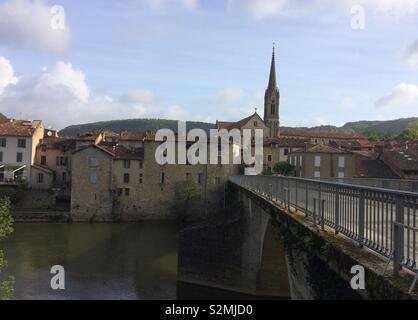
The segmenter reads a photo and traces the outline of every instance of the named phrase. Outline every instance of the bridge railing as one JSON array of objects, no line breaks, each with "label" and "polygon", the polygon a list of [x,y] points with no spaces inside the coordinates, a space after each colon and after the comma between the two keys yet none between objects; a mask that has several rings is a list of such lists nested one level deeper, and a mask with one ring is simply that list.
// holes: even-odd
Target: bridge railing
[{"label": "bridge railing", "polygon": [[229,181],[266,197],[272,201],[279,202],[289,208],[294,208],[309,217],[314,225],[323,229],[327,226],[333,229],[336,234],[340,233],[357,242],[361,246],[365,246],[382,255],[394,260],[394,272],[398,273],[402,266],[406,267],[412,271],[417,272],[417,245],[418,219],[417,215],[418,207],[418,193],[334,183],[308,179],[271,176],[232,176]]}]

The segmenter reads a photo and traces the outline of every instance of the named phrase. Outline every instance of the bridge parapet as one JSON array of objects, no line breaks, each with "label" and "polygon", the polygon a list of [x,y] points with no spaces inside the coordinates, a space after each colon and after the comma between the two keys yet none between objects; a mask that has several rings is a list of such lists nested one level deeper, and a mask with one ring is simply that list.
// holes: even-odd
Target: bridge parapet
[{"label": "bridge parapet", "polygon": [[403,267],[415,273],[418,273],[417,260],[417,229],[418,193],[384,189],[327,182],[315,180],[285,177],[265,176],[235,176],[230,178],[231,182],[261,195],[272,201],[280,203],[289,209],[293,208],[303,213],[312,223],[317,228],[323,229],[327,227],[333,229],[336,234],[340,233],[356,242],[361,246],[365,246],[387,259],[394,262],[394,272],[396,276]]}]

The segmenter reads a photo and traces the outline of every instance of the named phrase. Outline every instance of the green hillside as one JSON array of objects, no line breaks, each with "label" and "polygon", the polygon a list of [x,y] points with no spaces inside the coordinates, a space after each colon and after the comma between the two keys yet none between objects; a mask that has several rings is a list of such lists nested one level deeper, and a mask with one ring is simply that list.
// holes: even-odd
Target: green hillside
[{"label": "green hillside", "polygon": [[[59,132],[60,136],[75,136],[81,133],[90,132],[98,132],[106,130],[117,132],[125,131],[138,132],[155,131],[166,128],[177,132],[178,123],[174,120],[150,119],[130,119],[128,120],[121,120],[109,121],[85,124],[77,125],[73,125],[65,128]],[[199,128],[207,131],[211,129],[216,128],[215,124],[200,122],[195,122],[191,121],[187,123],[187,128]]]},{"label": "green hillside", "polygon": [[1,112],[0,115],[0,120],[3,119],[7,119],[6,115],[5,117]]},{"label": "green hillside", "polygon": [[[151,131],[156,131],[163,128],[167,128],[177,132],[177,121],[173,120],[151,119],[130,119],[128,120],[120,120],[92,123],[78,125],[74,125],[67,127],[60,131],[60,136],[74,136],[81,133],[90,132],[97,132],[105,130],[109,130],[117,132],[124,131],[140,132]],[[376,136],[380,137],[391,136],[396,136],[402,133],[403,130],[418,120],[418,118],[406,118],[402,119],[383,121],[364,121],[350,122],[341,127],[331,126],[331,125],[308,128],[300,128],[315,131],[340,131],[355,132],[369,136]],[[187,122],[188,129],[193,128],[200,128],[206,131],[216,127],[215,124],[200,122],[192,122]]]}]

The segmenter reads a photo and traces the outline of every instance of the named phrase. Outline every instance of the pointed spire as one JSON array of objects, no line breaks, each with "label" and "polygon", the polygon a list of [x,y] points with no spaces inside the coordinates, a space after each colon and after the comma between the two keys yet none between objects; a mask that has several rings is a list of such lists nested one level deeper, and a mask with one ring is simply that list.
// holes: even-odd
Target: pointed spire
[{"label": "pointed spire", "polygon": [[276,78],[275,61],[275,43],[273,43],[273,49],[271,65],[270,74],[269,80],[268,89],[271,89],[276,90],[277,88]]}]

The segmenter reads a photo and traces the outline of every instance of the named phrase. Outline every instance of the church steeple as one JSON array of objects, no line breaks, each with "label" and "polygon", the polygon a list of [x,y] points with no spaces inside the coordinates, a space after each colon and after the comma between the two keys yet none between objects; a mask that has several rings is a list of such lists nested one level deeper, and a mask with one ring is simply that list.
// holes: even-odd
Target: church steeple
[{"label": "church steeple", "polygon": [[273,46],[272,60],[271,63],[270,73],[269,80],[268,89],[273,90],[277,90],[276,74],[275,65],[275,47]]},{"label": "church steeple", "polygon": [[269,136],[272,137],[280,137],[279,126],[279,115],[280,95],[279,90],[277,84],[276,76],[275,59],[275,48],[273,45],[273,50],[270,71],[268,86],[265,93],[264,110],[264,119],[266,126],[270,129]]}]

